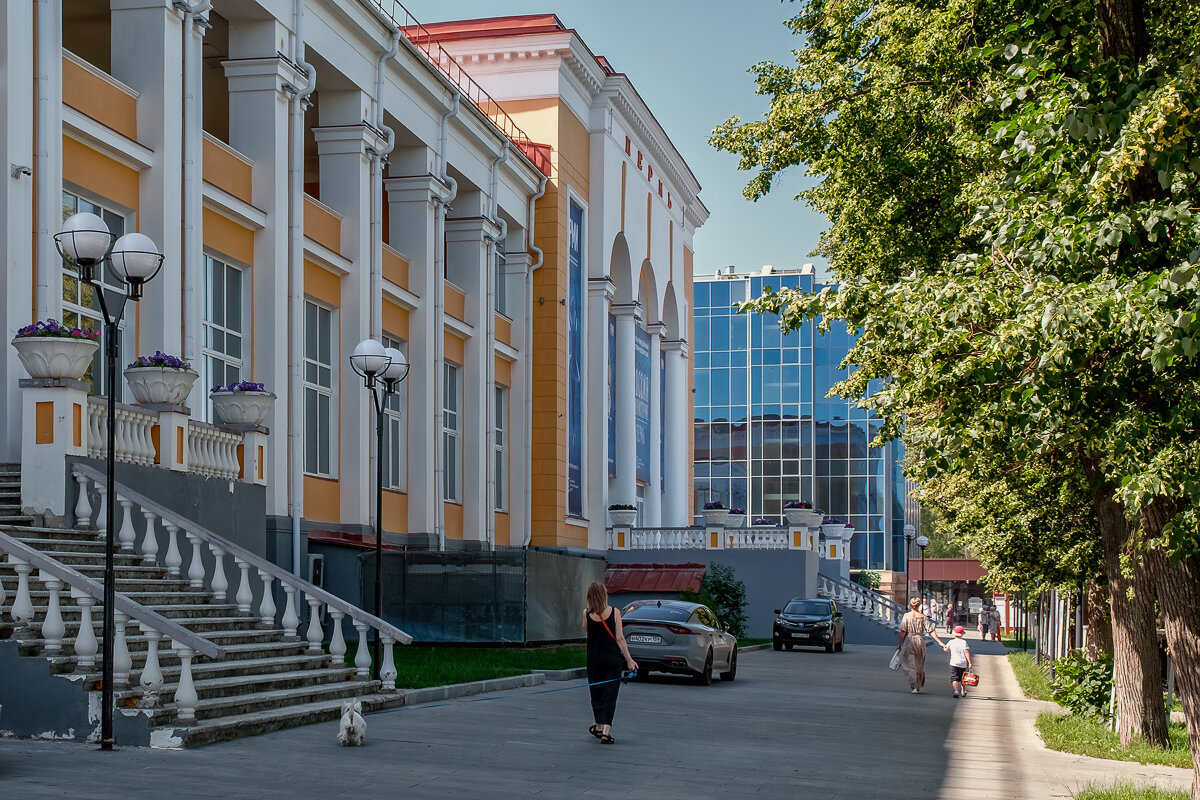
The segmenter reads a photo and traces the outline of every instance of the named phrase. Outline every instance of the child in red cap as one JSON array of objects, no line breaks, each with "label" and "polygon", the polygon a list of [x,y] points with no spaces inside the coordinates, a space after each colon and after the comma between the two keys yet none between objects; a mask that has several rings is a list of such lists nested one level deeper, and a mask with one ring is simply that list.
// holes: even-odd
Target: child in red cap
[{"label": "child in red cap", "polygon": [[968,644],[964,637],[965,632],[963,626],[956,626],[953,631],[954,638],[943,645],[943,650],[950,653],[950,677],[955,698],[966,696],[965,686],[962,682],[963,675],[966,670],[972,668],[972,663]]}]

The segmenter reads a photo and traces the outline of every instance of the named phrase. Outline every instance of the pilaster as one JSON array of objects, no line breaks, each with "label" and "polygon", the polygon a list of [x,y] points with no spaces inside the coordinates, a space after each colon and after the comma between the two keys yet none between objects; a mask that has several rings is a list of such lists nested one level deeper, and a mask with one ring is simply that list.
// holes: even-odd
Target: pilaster
[{"label": "pilaster", "polygon": [[665,492],[663,500],[663,523],[668,526],[684,526],[691,523],[691,499],[688,493],[688,483],[693,461],[689,446],[688,428],[691,424],[690,402],[691,388],[688,370],[688,343],[683,340],[667,340],[660,344],[666,355],[666,397],[662,400],[667,404],[665,438],[666,461]]},{"label": "pilaster", "polygon": [[[588,549],[601,550],[606,549],[605,526],[609,502],[608,427],[610,408],[609,377],[609,363],[614,354],[609,352],[608,320],[609,308],[615,294],[615,284],[606,276],[589,279],[587,289],[588,373],[585,385],[592,388],[587,409],[586,425],[589,461],[587,470],[586,513],[590,519]],[[618,502],[633,502],[627,499]]]},{"label": "pilaster", "polygon": [[635,331],[642,318],[642,308],[636,303],[613,305],[612,312],[616,318],[616,422],[617,428],[616,471],[613,488],[613,502],[636,504],[636,436],[635,375]]},{"label": "pilaster", "polygon": [[662,481],[663,432],[662,427],[662,400],[661,393],[662,381],[661,344],[666,331],[666,324],[660,322],[647,325],[650,340],[650,482],[646,489],[646,499],[643,524],[646,527],[662,527],[663,486]]}]

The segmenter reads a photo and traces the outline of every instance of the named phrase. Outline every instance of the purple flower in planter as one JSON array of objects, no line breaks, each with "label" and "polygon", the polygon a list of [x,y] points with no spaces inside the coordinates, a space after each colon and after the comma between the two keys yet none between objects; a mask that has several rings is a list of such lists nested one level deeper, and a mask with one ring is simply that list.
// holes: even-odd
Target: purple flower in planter
[{"label": "purple flower in planter", "polygon": [[191,370],[190,363],[176,356],[164,353],[157,349],[154,354],[150,356],[140,356],[127,366],[127,368],[150,367],[169,368],[183,370]]},{"label": "purple flower in planter", "polygon": [[722,501],[718,500],[714,500],[709,502],[704,505],[704,510],[725,510],[725,507]]},{"label": "purple flower in planter", "polygon": [[216,385],[211,389],[211,393],[226,393],[249,392],[266,392],[264,383],[245,381],[239,381],[226,386]]},{"label": "purple flower in planter", "polygon": [[53,318],[43,321],[38,321],[32,324],[19,328],[16,335],[19,338],[37,337],[54,338],[70,338],[86,340],[97,340],[100,336],[100,331],[96,331],[77,328],[68,328]]},{"label": "purple flower in planter", "polygon": [[784,509],[791,510],[799,509],[808,510],[812,508],[811,504],[805,501],[791,501],[784,505]]},{"label": "purple flower in planter", "polygon": [[746,515],[746,508],[733,508],[729,510],[731,515]]}]

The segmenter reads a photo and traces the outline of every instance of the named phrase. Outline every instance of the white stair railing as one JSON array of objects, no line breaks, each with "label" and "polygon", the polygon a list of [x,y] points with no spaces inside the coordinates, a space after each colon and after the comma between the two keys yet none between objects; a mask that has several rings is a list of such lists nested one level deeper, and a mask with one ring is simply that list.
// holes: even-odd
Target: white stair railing
[{"label": "white stair railing", "polygon": [[239,435],[196,420],[188,420],[188,448],[191,470],[202,475],[232,480],[239,477],[241,469],[237,456],[237,447],[242,441]]},{"label": "white stair railing", "polygon": [[[72,598],[81,611],[73,643],[76,674],[86,674],[96,669],[98,647],[93,610],[103,601],[104,587],[85,575],[5,533],[0,532],[0,553],[9,567],[16,573],[18,581],[12,606],[6,610],[18,629],[17,636],[21,638],[21,629],[40,635],[44,652],[50,657],[64,655],[68,632],[62,611],[62,600]],[[178,720],[185,723],[193,719],[198,698],[192,686],[191,657],[197,653],[218,661],[225,657],[225,649],[116,592],[114,613],[115,627],[113,672],[115,689],[128,686],[134,665],[128,645],[127,624],[135,621],[148,640],[148,649],[140,677],[141,688],[149,693],[157,693],[163,684],[159,660],[159,642],[166,640],[182,660],[180,678],[174,696]],[[43,585],[48,596],[44,616],[38,624],[30,587],[30,575],[36,570],[37,580]],[[4,614],[7,595],[0,585],[0,617]]]},{"label": "white stair railing", "polygon": [[[209,591],[216,599],[224,600],[229,586],[224,564],[227,556],[238,570],[238,586],[235,597],[240,611],[251,615],[255,597],[251,572],[256,572],[260,585],[257,615],[263,628],[281,627],[284,637],[300,641],[303,621],[299,611],[306,604],[310,613],[308,626],[303,634],[311,649],[320,649],[325,637],[319,618],[322,607],[328,610],[331,621],[331,650],[339,641],[344,655],[344,638],[340,629],[343,619],[347,617],[360,634],[360,643],[367,643],[367,630],[376,630],[382,644],[412,643],[411,635],[207,529],[126,486],[117,483],[115,493],[120,503],[128,502],[138,507],[147,521],[141,552],[144,564],[158,564],[159,547],[154,522],[160,520],[167,536],[166,554],[162,563],[169,573],[186,579],[192,588]],[[103,497],[106,484],[104,473],[85,464],[74,464],[73,473],[81,491],[86,492],[90,482]],[[359,646],[355,662],[358,676],[365,678],[370,674],[371,647]],[[81,502],[77,507],[77,515],[84,509],[80,525],[91,526],[90,505]],[[185,571],[179,536],[181,532],[190,546],[190,558]],[[384,688],[394,688],[395,674],[386,661],[381,667],[381,676],[392,674],[391,683]],[[275,591],[276,583],[284,597],[281,610],[277,607]]]},{"label": "white stair railing", "polygon": [[[158,421],[157,414],[132,406],[117,404],[115,411],[114,439],[115,443],[115,460],[142,465],[154,465],[156,452],[151,431]],[[88,455],[94,458],[104,458],[107,451],[107,407],[103,398],[93,397],[88,400]]]},{"label": "white stair railing", "polygon": [[831,576],[824,573],[818,573],[818,594],[831,598],[895,630],[899,630],[900,620],[905,612],[902,606],[890,598],[839,576]]}]

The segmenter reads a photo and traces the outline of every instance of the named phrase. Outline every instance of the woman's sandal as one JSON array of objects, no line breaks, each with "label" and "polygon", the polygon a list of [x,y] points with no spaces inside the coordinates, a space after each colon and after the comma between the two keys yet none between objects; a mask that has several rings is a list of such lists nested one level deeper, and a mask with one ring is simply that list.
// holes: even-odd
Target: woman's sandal
[{"label": "woman's sandal", "polygon": [[599,725],[594,724],[588,728],[590,734],[597,738],[601,738],[603,734],[602,733]]},{"label": "woman's sandal", "polygon": [[601,734],[599,737],[602,744],[615,744],[615,739],[609,734]]}]

